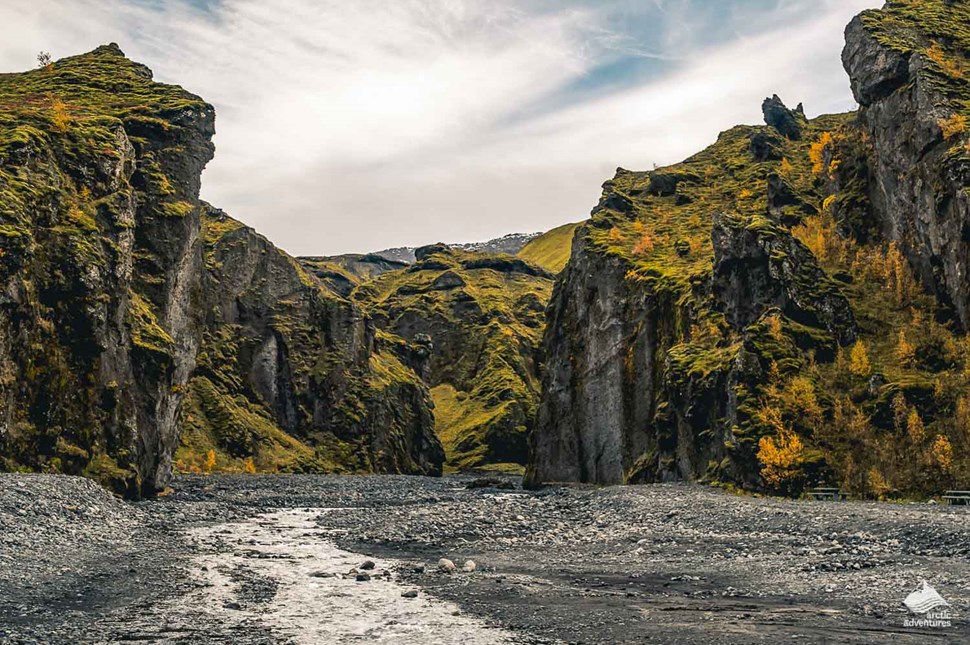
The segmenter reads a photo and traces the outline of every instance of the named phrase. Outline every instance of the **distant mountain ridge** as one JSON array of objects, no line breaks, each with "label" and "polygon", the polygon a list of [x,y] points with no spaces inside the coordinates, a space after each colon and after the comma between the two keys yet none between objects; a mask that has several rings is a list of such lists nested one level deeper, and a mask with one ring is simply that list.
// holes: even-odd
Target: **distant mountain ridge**
[{"label": "distant mountain ridge", "polygon": [[417,262],[416,252],[421,248],[440,247],[456,251],[479,253],[489,255],[517,255],[530,243],[542,238],[545,234],[540,232],[534,233],[511,233],[498,238],[482,242],[444,244],[440,243],[423,247],[399,247],[363,254],[345,254],[330,256],[307,256],[298,258],[300,263],[320,280],[332,291],[346,298],[360,282],[374,279],[387,272],[406,268]]},{"label": "distant mountain ridge", "polygon": [[[460,243],[447,243],[448,248],[456,250],[494,254],[503,254],[516,255],[527,243],[543,234],[540,232],[532,233],[511,233],[501,237],[482,242]],[[396,247],[378,251],[368,254],[382,257],[389,260],[411,264],[416,261],[415,252],[418,247]]]}]

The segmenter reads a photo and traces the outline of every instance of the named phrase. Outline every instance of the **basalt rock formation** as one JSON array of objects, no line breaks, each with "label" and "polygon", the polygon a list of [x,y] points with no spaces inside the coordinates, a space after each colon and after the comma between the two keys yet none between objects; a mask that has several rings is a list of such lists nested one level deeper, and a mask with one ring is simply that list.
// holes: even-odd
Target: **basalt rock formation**
[{"label": "basalt rock formation", "polygon": [[543,345],[546,361],[526,484],[564,481],[606,484],[677,479],[701,480],[794,494],[811,484],[833,483],[862,496],[923,495],[970,482],[970,401],[966,394],[970,356],[966,330],[970,300],[966,271],[969,234],[966,188],[970,160],[966,129],[970,98],[966,61],[970,50],[970,8],[964,2],[890,1],[883,10],[865,12],[848,26],[844,59],[861,111],[807,120],[802,109],[788,110],[776,95],[763,103],[766,127],[738,127],[721,134],[713,146],[678,165],[649,172],[616,171],[588,222],[578,229],[569,262],[555,284]]},{"label": "basalt rock formation", "polygon": [[782,228],[757,220],[753,223],[742,218],[736,218],[716,213],[712,221],[711,240],[714,251],[711,290],[715,309],[724,314],[726,320],[732,328],[743,329],[756,322],[765,310],[774,307],[791,320],[812,327],[824,329],[843,346],[855,340],[855,322],[851,308],[837,283],[828,277],[810,250],[796,238]]},{"label": "basalt rock formation", "polygon": [[776,94],[763,102],[762,109],[766,124],[772,127],[781,135],[796,141],[802,137],[805,118],[803,106],[799,104],[795,110],[788,109],[783,102]]},{"label": "basalt rock formation", "polygon": [[[255,426],[293,433],[304,457],[300,467],[432,473],[440,471],[442,451],[434,436],[426,389],[394,356],[404,341],[388,337],[385,343],[352,304],[318,288],[293,261],[264,240],[200,203],[199,196],[201,170],[213,156],[214,110],[208,103],[178,87],[154,82],[149,68],[130,61],[112,44],[26,73],[0,75],[0,467],[87,474],[130,496],[155,493],[167,484],[179,438],[185,398],[188,392],[197,421],[218,419],[215,437],[237,454],[259,457],[264,434],[249,431]],[[203,217],[210,213],[203,241]],[[227,233],[214,242],[213,230]]]}]

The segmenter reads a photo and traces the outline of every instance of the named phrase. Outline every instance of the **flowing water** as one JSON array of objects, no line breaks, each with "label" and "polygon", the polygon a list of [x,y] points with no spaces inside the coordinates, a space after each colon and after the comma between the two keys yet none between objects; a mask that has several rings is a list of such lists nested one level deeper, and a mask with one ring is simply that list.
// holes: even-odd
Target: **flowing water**
[{"label": "flowing water", "polygon": [[[372,643],[433,645],[438,644],[488,645],[509,642],[507,634],[463,613],[454,605],[419,593],[417,598],[403,598],[402,593],[419,589],[395,582],[393,561],[366,557],[336,548],[314,520],[329,509],[298,509],[263,514],[252,520],[193,529],[191,536],[207,553],[196,559],[194,574],[202,585],[187,603],[204,606],[224,622],[229,611],[235,620],[272,627],[273,632],[295,643]],[[369,581],[358,582],[353,571],[366,559],[376,563]]]}]

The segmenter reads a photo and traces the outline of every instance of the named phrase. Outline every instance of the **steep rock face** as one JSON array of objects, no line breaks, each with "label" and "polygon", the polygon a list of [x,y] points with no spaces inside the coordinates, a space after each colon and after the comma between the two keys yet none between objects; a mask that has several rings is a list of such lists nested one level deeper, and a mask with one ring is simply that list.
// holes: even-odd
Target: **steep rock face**
[{"label": "steep rock face", "polygon": [[208,206],[204,226],[206,272],[203,287],[206,316],[204,339],[191,389],[186,428],[179,457],[182,468],[194,469],[210,449],[216,451],[217,467],[232,468],[248,462],[254,469],[274,471],[377,472],[440,474],[444,452],[434,433],[428,392],[419,378],[402,364],[399,351],[405,360],[414,349],[399,339],[380,334],[352,303],[335,296],[314,282],[297,262],[249,228]]},{"label": "steep rock face", "polygon": [[[318,286],[294,261],[253,232],[199,202],[200,174],[213,155],[214,111],[209,104],[178,87],[153,82],[150,69],[128,60],[113,44],[27,73],[0,75],[0,467],[88,475],[131,497],[158,492],[168,483],[183,426],[180,460],[190,468],[440,473],[443,452],[435,436],[427,389],[405,362],[423,369],[425,348],[376,331],[351,303]],[[209,214],[202,240],[203,209]]]},{"label": "steep rock face", "polygon": [[817,213],[826,188],[812,177],[809,148],[820,133],[844,126],[851,118],[842,115],[809,121],[774,98],[765,114],[769,128],[738,127],[722,134],[713,146],[679,165],[641,174],[621,169],[607,184],[590,221],[577,230],[568,264],[558,278],[548,310],[543,346],[545,357],[542,388],[526,484],[565,481],[605,484],[707,478],[754,486],[760,484],[755,452],[766,429],[756,416],[763,394],[782,364],[788,370],[802,369],[807,352],[831,361],[839,347],[856,339],[856,322],[850,303],[810,250],[787,228]]},{"label": "steep rock face", "polygon": [[455,468],[524,466],[527,454],[526,443],[538,398],[537,355],[544,310],[551,288],[551,275],[539,267],[518,258],[460,251],[441,244],[415,249],[416,263],[406,270],[386,273],[356,289],[354,299],[373,315],[378,326],[425,348],[407,363],[424,375],[434,395],[436,427],[446,450],[449,464]]},{"label": "steep rock face", "polygon": [[178,87],[154,83],[149,69],[127,60],[113,44],[35,71],[0,78],[0,198],[3,294],[0,298],[0,451],[6,468],[40,468],[87,473],[130,495],[155,491],[166,484],[177,435],[179,406],[199,342],[199,325],[193,313],[201,265],[198,194],[200,173],[213,154],[214,113],[212,107]]},{"label": "steep rock face", "polygon": [[970,324],[970,290],[966,273],[970,267],[970,201],[965,190],[970,177],[970,155],[967,148],[966,117],[970,95],[962,65],[970,51],[970,7],[965,3],[936,0],[917,3],[889,2],[883,10],[865,12],[848,25],[843,60],[861,109],[860,118],[871,140],[873,165],[870,198],[884,236],[899,243],[924,285],[949,307],[965,330]]},{"label": "steep rock face", "polygon": [[753,224],[722,214],[714,216],[711,232],[714,254],[713,263],[712,292],[717,308],[724,313],[729,324],[736,329],[743,329],[757,321],[765,310],[771,307],[779,309],[787,318],[806,326],[826,329],[840,344],[845,345],[855,341],[855,322],[851,307],[839,288],[821,268],[810,250],[783,228],[771,225],[767,220],[756,220]]},{"label": "steep rock face", "polygon": [[589,252],[581,228],[573,243],[570,260],[555,287],[549,307],[544,341],[545,361],[541,401],[532,438],[528,482],[570,482],[623,483],[633,459],[647,451],[650,436],[644,431],[654,416],[660,373],[657,356],[670,346],[676,319],[645,293],[631,288],[623,279],[628,267],[620,260]]},{"label": "steep rock face", "polygon": [[[750,456],[737,451],[739,406],[736,388],[745,383],[761,383],[774,356],[758,345],[766,312],[825,332],[836,342],[847,343],[855,339],[855,322],[850,305],[805,246],[784,229],[762,218],[748,219],[717,214],[712,222],[713,269],[708,282],[696,286],[693,299],[665,289],[650,288],[629,279],[630,265],[621,258],[593,251],[582,229],[577,234],[570,262],[554,288],[543,345],[546,355],[541,397],[526,483],[532,485],[547,482],[578,482],[604,484],[702,478],[712,463],[719,464],[719,476],[745,483],[757,482],[750,469]],[[702,316],[698,305],[723,313],[727,325],[741,335],[737,342],[709,350],[710,366],[700,367],[696,347],[690,347],[691,321]]]}]

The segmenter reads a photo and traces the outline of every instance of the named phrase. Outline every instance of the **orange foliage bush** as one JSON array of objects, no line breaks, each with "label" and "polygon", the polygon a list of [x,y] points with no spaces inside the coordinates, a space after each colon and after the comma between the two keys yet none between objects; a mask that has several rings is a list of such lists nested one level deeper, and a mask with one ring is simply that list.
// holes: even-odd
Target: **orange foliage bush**
[{"label": "orange foliage bush", "polygon": [[941,119],[938,122],[943,138],[948,139],[963,133],[967,131],[967,118],[961,114],[955,114],[950,117]]},{"label": "orange foliage bush", "polygon": [[925,51],[926,56],[938,66],[944,73],[952,78],[962,78],[963,74],[963,69],[960,62],[949,57],[938,42],[934,42]]},{"label": "orange foliage bush", "polygon": [[66,104],[59,98],[54,97],[51,103],[51,119],[52,127],[56,132],[64,133],[69,130],[71,118],[68,112]]},{"label": "orange foliage bush", "polygon": [[654,250],[656,242],[654,236],[648,231],[644,231],[634,246],[633,250],[634,254],[641,256],[649,255]]}]

